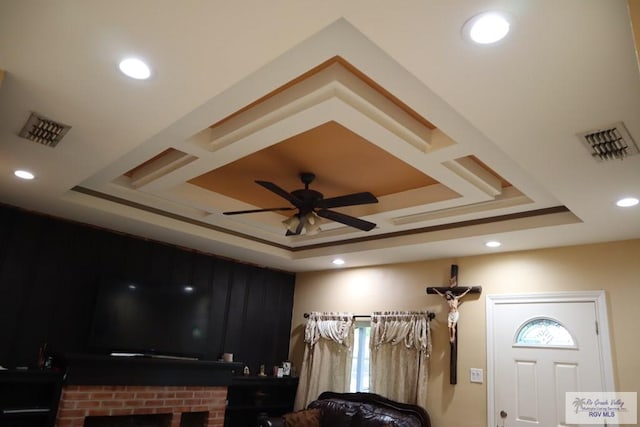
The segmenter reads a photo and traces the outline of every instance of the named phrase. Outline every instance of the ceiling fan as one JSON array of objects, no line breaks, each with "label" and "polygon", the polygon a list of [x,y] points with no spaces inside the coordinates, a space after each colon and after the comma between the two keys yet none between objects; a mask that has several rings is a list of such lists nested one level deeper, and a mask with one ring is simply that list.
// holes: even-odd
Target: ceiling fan
[{"label": "ceiling fan", "polygon": [[287,235],[300,235],[305,229],[308,234],[319,229],[317,216],[334,221],[365,231],[371,231],[377,224],[331,210],[333,208],[374,203],[378,203],[377,199],[371,192],[361,192],[325,199],[322,193],[308,188],[315,178],[314,173],[304,172],[299,175],[305,188],[288,192],[272,182],[256,180],[255,182],[290,202],[294,206],[224,212],[223,215],[233,215],[274,211],[298,210],[297,214],[282,222],[287,225]]}]

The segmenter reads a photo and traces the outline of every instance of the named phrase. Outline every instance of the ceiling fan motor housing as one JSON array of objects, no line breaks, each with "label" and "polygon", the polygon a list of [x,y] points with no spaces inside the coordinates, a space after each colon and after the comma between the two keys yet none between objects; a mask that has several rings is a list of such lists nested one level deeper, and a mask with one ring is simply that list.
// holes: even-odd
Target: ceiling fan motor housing
[{"label": "ceiling fan motor housing", "polygon": [[301,189],[299,190],[294,190],[291,194],[302,201],[302,205],[299,206],[300,212],[303,215],[313,210],[313,209],[319,201],[323,199],[323,194],[317,191],[309,189]]}]

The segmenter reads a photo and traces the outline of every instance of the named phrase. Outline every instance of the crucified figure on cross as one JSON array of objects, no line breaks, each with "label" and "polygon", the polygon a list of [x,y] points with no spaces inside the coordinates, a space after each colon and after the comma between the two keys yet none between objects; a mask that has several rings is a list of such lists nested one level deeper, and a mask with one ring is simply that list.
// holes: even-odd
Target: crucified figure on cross
[{"label": "crucified figure on cross", "polygon": [[459,317],[459,313],[458,308],[461,303],[461,299],[468,293],[471,291],[471,288],[466,289],[464,292],[457,296],[453,292],[449,290],[445,291],[444,294],[439,291],[435,288],[432,289],[439,295],[445,298],[449,306],[448,321],[448,326],[450,335],[449,338],[452,343],[455,341],[456,331],[456,327]]},{"label": "crucified figure on cross", "polygon": [[482,290],[481,286],[474,286],[470,287],[462,286],[458,286],[458,266],[452,263],[450,278],[448,287],[439,287],[429,286],[425,289],[427,294],[435,294],[444,297],[449,307],[449,311],[447,319],[448,323],[450,346],[450,384],[457,384],[457,351],[458,347],[457,338],[457,325],[459,318],[459,307],[461,303],[461,299],[469,293],[474,294],[481,294]]}]

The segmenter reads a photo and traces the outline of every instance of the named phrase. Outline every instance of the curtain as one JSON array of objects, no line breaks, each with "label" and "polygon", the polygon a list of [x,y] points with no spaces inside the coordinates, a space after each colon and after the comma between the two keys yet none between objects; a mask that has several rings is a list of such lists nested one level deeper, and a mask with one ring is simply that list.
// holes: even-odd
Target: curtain
[{"label": "curtain", "polygon": [[321,393],[325,391],[348,392],[351,372],[352,346],[354,331],[353,313],[326,313],[312,312],[309,316],[305,329],[305,351],[300,374],[299,383],[294,406],[295,410],[303,409]]},{"label": "curtain", "polygon": [[371,356],[370,371],[371,391],[397,401],[419,405],[425,407],[426,403],[428,372],[428,361],[431,351],[431,342],[428,312],[396,312],[374,312],[371,321],[371,337],[370,342]]}]

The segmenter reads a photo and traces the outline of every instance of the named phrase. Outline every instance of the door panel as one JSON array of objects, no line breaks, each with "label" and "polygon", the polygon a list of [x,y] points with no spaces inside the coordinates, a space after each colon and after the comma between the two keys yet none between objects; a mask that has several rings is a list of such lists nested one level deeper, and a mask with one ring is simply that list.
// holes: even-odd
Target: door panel
[{"label": "door panel", "polygon": [[539,408],[537,378],[537,365],[535,361],[530,361],[516,360],[515,365],[516,369],[515,390],[517,390],[516,401],[516,418],[531,422],[539,422],[538,414]]},{"label": "door panel", "polygon": [[[602,361],[596,328],[596,308],[593,302],[541,302],[498,304],[493,307],[493,329],[487,333],[492,334],[494,365],[494,399],[497,411],[503,410],[507,413],[504,426],[565,426],[565,392],[570,391],[604,391],[601,365]],[[527,328],[534,339],[529,343],[516,343],[517,334],[527,323],[542,325],[537,329]],[[573,340],[554,339],[552,335],[559,331],[564,327]]]}]

